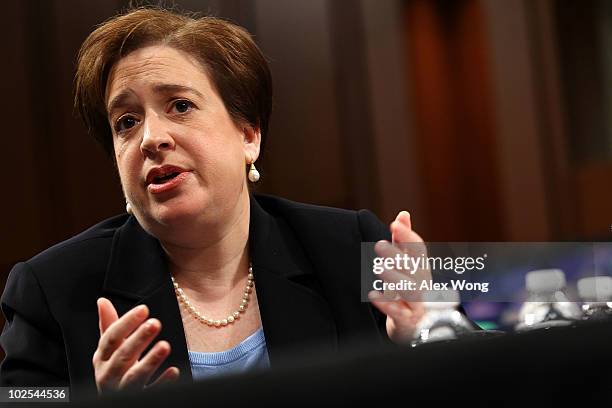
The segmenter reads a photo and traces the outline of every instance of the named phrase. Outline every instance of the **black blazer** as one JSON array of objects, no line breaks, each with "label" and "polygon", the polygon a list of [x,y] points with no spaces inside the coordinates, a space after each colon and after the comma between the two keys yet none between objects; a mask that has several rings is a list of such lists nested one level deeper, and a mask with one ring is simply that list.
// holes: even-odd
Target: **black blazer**
[{"label": "black blazer", "polygon": [[[87,397],[96,392],[92,359],[99,337],[96,301],[101,295],[110,299],[120,315],[142,302],[150,308],[150,315],[162,321],[162,330],[157,340],[166,339],[172,345],[172,352],[157,373],[172,365],[181,368],[181,380],[192,381],[185,337],[180,314],[163,251],[158,241],[143,230],[134,217],[124,214],[104,221],[68,240],[52,247],[13,268],[1,299],[1,305],[6,321],[0,340],[6,355],[0,367],[0,384],[4,386],[71,386],[71,398]],[[258,300],[263,328],[272,368],[279,363],[285,354],[294,354],[310,344],[327,351],[340,349],[356,341],[381,344],[387,341],[383,315],[369,305],[360,301],[360,242],[390,239],[389,230],[370,211],[362,210],[357,212],[297,203],[270,196],[251,196],[250,254],[256,276]]]}]

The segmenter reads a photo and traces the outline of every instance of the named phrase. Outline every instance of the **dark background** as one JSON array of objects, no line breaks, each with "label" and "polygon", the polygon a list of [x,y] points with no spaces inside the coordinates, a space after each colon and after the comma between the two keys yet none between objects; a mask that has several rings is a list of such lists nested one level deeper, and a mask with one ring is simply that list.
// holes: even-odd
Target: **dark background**
[{"label": "dark background", "polygon": [[[250,30],[269,60],[275,84],[275,100],[269,142],[258,191],[280,195],[294,200],[353,209],[370,208],[387,223],[401,209],[411,210],[415,229],[428,241],[516,241],[609,240],[612,226],[610,177],[612,173],[612,1],[502,0],[361,0],[349,1],[327,0],[188,0],[175,2],[180,8],[228,18]],[[77,49],[93,27],[126,7],[128,1],[17,0],[2,3],[2,103],[3,123],[2,242],[0,260],[0,290],[13,263],[25,259],[107,217],[124,211],[124,202],[113,166],[76,118],[72,106],[72,86]]]}]

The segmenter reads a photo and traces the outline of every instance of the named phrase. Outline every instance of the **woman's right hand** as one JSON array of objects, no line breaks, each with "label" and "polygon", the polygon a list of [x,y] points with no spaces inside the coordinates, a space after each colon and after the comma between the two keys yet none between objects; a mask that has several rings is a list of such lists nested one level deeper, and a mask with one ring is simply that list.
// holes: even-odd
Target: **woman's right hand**
[{"label": "woman's right hand", "polygon": [[[141,354],[161,330],[161,323],[156,319],[147,319],[149,312],[145,305],[140,305],[132,309],[119,318],[113,305],[107,298],[99,298],[97,302],[99,318],[100,338],[97,348],[93,356],[93,363],[97,388],[99,393],[129,388],[143,389],[157,369],[170,353],[170,344],[165,341],[158,341],[142,359]],[[155,380],[154,385],[175,380],[179,377],[179,369],[175,367],[169,367]]]}]

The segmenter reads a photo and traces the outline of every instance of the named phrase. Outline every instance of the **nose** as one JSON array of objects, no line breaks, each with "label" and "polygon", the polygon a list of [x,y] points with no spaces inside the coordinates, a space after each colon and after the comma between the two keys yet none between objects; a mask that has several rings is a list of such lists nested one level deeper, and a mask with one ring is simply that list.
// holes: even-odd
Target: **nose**
[{"label": "nose", "polygon": [[175,141],[164,124],[163,121],[154,115],[149,115],[145,119],[143,125],[143,135],[140,148],[142,153],[147,157],[154,156],[163,151],[173,150],[175,146]]}]

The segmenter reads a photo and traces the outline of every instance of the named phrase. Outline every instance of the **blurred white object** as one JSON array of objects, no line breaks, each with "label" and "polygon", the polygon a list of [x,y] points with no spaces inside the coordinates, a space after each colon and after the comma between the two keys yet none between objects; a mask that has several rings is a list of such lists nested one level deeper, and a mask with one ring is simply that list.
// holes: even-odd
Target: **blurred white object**
[{"label": "blurred white object", "polygon": [[443,340],[448,340],[455,339],[473,330],[472,324],[457,308],[460,302],[459,291],[451,290],[444,290],[442,291],[423,291],[422,298],[424,302],[425,313],[423,317],[417,325],[412,346],[416,346],[425,343]]},{"label": "blurred white object", "polygon": [[547,269],[545,270],[540,270],[532,271],[526,274],[526,289],[530,292],[553,292],[564,289],[566,285],[565,273],[559,269]]},{"label": "blurred white object", "polygon": [[607,319],[612,317],[612,309],[609,304],[612,300],[612,277],[606,276],[599,276],[580,279],[577,284],[579,296],[585,302],[582,306],[582,320],[594,320]]},{"label": "blurred white object", "polygon": [[516,327],[517,331],[527,330],[567,325],[581,318],[581,311],[577,304],[569,301],[565,292],[566,281],[565,274],[559,269],[544,269],[529,272],[526,276],[526,288],[529,293],[528,298],[523,305],[519,314],[519,322]]}]

